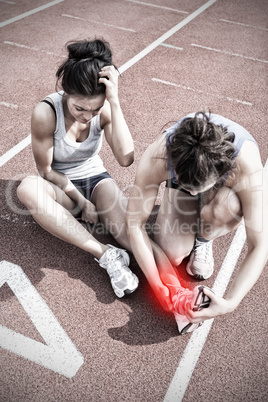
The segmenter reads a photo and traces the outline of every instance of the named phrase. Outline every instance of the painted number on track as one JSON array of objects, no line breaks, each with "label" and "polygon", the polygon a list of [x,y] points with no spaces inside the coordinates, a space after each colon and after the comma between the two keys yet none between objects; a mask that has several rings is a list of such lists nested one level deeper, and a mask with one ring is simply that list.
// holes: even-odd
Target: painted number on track
[{"label": "painted number on track", "polygon": [[47,344],[43,344],[16,332],[6,327],[0,325],[0,347],[34,362],[69,378],[73,377],[84,362],[83,356],[76,348],[51,311],[27,277],[20,266],[14,264],[7,261],[0,261],[0,289],[6,282],[15,295],[44,340]]}]

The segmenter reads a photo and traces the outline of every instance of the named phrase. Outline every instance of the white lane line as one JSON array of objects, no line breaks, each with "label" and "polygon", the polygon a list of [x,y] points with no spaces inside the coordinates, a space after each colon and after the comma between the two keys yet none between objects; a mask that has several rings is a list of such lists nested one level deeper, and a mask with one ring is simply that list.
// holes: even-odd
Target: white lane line
[{"label": "white lane line", "polygon": [[[163,402],[181,402],[189,384],[196,365],[213,323],[214,319],[205,321],[203,325],[191,335],[191,337],[185,349],[177,369],[166,394]],[[244,245],[246,238],[244,222],[237,230],[218,274],[212,288],[217,295],[223,296],[228,285],[232,274]],[[265,170],[268,174],[268,158],[265,165]]]},{"label": "white lane line", "polygon": [[233,24],[238,25],[242,25],[240,26],[254,28],[260,30],[268,31],[268,29],[261,27],[248,24],[232,21],[223,19],[219,19],[219,21]]},{"label": "white lane line", "polygon": [[[94,20],[93,24],[99,24],[103,25],[117,29],[126,31],[135,32],[136,32],[135,30],[128,28],[117,26],[109,24],[103,22],[99,22],[95,20]],[[84,21],[91,22],[91,23],[93,22],[89,20],[84,18],[71,15],[66,14],[62,14],[63,17],[79,20]]]},{"label": "white lane line", "polygon": [[189,14],[188,12],[180,10],[167,7],[153,4],[140,1],[136,0],[124,0],[126,1],[147,6],[158,8],[170,11],[172,11],[185,14]]},{"label": "white lane line", "polygon": [[175,26],[168,31],[147,47],[119,68],[120,73],[122,73],[139,61],[167,39],[178,31],[203,12],[209,7],[217,1],[218,0],[209,0],[209,1],[199,8],[194,12],[188,16]]},{"label": "white lane line", "polygon": [[210,92],[206,92],[196,88],[193,88],[186,86],[170,82],[155,78],[152,78],[152,81],[161,83],[167,85],[174,86],[186,90],[198,93],[207,94],[205,95],[214,96],[222,99],[226,99],[229,101],[240,103],[247,106],[253,106],[253,104],[249,102],[236,99],[228,97],[226,97]]},{"label": "white lane line", "polygon": [[29,135],[21,141],[8,151],[0,157],[0,167],[1,167],[11,159],[25,148],[31,143],[31,135]]},{"label": "white lane line", "polygon": [[[202,350],[205,343],[213,322],[213,320],[207,320],[200,328],[193,333],[185,349],[179,364],[165,397],[164,402],[181,402],[188,386]],[[223,294],[228,284],[228,283],[244,244],[245,238],[245,231],[244,226],[240,226],[237,230],[234,238],[223,263],[218,276],[215,281],[213,289],[219,296]]]},{"label": "white lane line", "polygon": [[0,24],[0,28],[27,17],[33,14],[55,5],[59,3],[65,1],[63,0],[55,0],[49,3],[48,3],[36,8],[24,13],[10,19],[2,22]]},{"label": "white lane line", "polygon": [[4,41],[3,43],[7,45],[9,45],[25,49],[38,52],[40,50],[36,47],[32,47],[25,45],[9,41]]},{"label": "white lane line", "polygon": [[230,52],[223,50],[213,48],[204,46],[203,45],[195,44],[191,44],[191,46],[201,48],[203,49],[212,51],[220,53],[227,54],[232,56],[244,58],[244,59],[256,61],[264,63],[268,63],[268,61],[260,59],[247,56],[246,56],[239,54]]},{"label": "white lane line", "polygon": [[54,315],[25,274],[21,267],[10,262],[6,261],[0,261],[0,289],[6,282],[15,295],[30,319],[42,337],[46,344],[43,344],[1,325],[0,326],[0,347],[34,362],[40,365],[63,375],[68,378],[72,378],[84,362],[83,356],[82,356],[59,323]]},{"label": "white lane line", "polygon": [[13,5],[16,4],[15,2],[6,0],[0,0],[0,2]]},{"label": "white lane line", "polygon": [[[218,0],[210,0],[190,15],[188,16],[182,21],[173,28],[163,35],[149,46],[135,56],[122,66],[119,69],[121,74],[136,63],[142,58],[153,50],[159,45],[191,21],[204,11],[210,6]],[[31,136],[27,137],[1,157],[0,158],[0,167],[14,156],[23,149],[30,143],[30,137]],[[24,145],[17,153],[17,147],[22,145],[23,143]]]},{"label": "white lane line", "polygon": [[175,46],[165,43],[161,43],[160,45],[166,47],[173,48],[171,49],[181,50],[182,52],[183,48]]},{"label": "white lane line", "polygon": [[14,109],[18,109],[18,105],[9,103],[4,101],[0,101],[0,106],[4,106],[8,108]]},{"label": "white lane line", "polygon": [[7,41],[2,42],[7,45],[13,46],[29,50],[31,51],[45,53],[45,54],[59,57],[63,57],[65,58],[67,56],[61,56],[55,53],[48,51],[43,50],[36,47],[32,47],[22,44],[20,44],[15,42]]}]

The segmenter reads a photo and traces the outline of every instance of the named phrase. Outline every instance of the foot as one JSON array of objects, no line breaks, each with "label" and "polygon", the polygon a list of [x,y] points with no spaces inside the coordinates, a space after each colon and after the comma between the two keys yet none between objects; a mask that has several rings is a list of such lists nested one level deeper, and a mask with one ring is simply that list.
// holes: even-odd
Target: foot
[{"label": "foot", "polygon": [[174,312],[174,314],[178,329],[180,335],[193,332],[195,330],[203,324],[203,322],[195,324],[190,322],[187,318],[186,316],[178,314],[177,312]]},{"label": "foot", "polygon": [[212,246],[213,242],[212,240],[207,242],[202,242],[196,239],[194,247],[190,255],[190,258],[186,268],[187,273],[192,276],[199,280],[207,279],[212,275],[214,268],[214,260],[212,252]]},{"label": "foot", "polygon": [[199,311],[203,308],[207,308],[209,306],[210,300],[203,292],[204,286],[197,286],[191,291],[186,288],[180,287],[177,292],[173,297],[172,300],[174,307],[174,314],[175,318],[178,328],[180,334],[183,334],[192,332],[196,329],[203,324],[203,322],[199,323],[191,323],[185,315],[185,311],[188,303],[193,311]]},{"label": "foot", "polygon": [[110,277],[112,287],[116,295],[120,298],[133,292],[137,289],[139,281],[137,277],[128,267],[130,260],[129,256],[125,250],[117,248],[111,245],[107,245],[110,247],[102,256],[99,260],[95,259],[101,267],[105,269]]},{"label": "foot", "polygon": [[187,333],[192,332],[200,326],[202,324],[192,324],[185,315],[185,312],[187,304],[191,304],[193,296],[193,292],[186,288],[180,287],[177,292],[173,297],[172,300],[174,307],[174,314],[178,329],[179,333],[179,334],[183,334]]}]

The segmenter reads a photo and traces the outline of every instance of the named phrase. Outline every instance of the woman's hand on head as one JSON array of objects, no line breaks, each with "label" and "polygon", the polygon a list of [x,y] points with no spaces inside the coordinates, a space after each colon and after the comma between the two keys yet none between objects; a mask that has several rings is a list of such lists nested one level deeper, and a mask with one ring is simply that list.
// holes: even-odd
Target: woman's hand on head
[{"label": "woman's hand on head", "polygon": [[99,79],[99,83],[101,83],[105,84],[106,88],[106,98],[110,103],[115,100],[118,101],[118,72],[115,68],[114,66],[104,66],[99,73],[100,78]]}]

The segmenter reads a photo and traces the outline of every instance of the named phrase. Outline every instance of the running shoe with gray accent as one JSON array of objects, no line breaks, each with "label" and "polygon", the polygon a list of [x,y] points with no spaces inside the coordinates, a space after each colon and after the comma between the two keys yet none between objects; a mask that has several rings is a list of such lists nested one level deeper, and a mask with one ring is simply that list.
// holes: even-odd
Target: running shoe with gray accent
[{"label": "running shoe with gray accent", "polygon": [[112,287],[116,295],[120,298],[133,292],[137,289],[139,281],[137,277],[128,267],[130,260],[129,256],[125,250],[117,248],[109,244],[108,243],[109,248],[102,256],[99,260],[95,259],[101,267],[105,269],[110,277]]},{"label": "running shoe with gray accent", "polygon": [[193,291],[186,288],[180,287],[177,292],[173,297],[172,300],[174,308],[174,314],[175,318],[178,328],[180,334],[183,334],[192,332],[203,324],[203,322],[199,323],[191,323],[185,315],[185,311],[188,304],[193,311],[200,311],[201,309],[209,307],[210,302],[210,298],[203,293],[204,286],[199,286],[194,287]]},{"label": "running shoe with gray accent", "polygon": [[209,278],[213,274],[214,266],[214,260],[212,250],[213,240],[206,242],[202,242],[196,239],[194,247],[190,255],[189,263],[187,263],[186,270],[188,274],[194,277],[199,280],[204,280]]},{"label": "running shoe with gray accent", "polygon": [[193,292],[186,288],[180,287],[177,292],[173,297],[172,300],[174,308],[174,314],[178,329],[180,335],[192,332],[199,327],[202,323],[195,324],[191,323],[185,315],[185,311],[187,304],[191,304],[193,295]]}]

